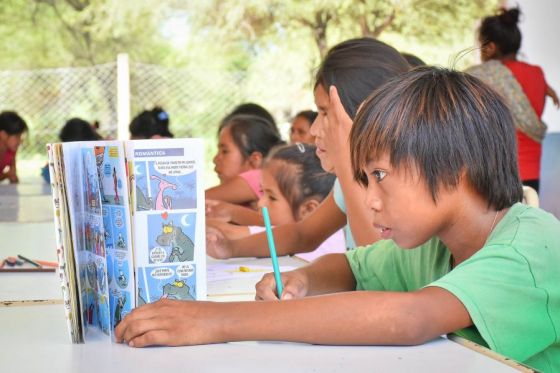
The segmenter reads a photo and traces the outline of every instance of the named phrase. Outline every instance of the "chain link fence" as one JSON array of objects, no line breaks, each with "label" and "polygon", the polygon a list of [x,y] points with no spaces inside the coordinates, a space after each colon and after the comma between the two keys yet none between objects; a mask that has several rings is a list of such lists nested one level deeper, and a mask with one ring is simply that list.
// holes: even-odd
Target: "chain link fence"
[{"label": "chain link fence", "polygon": [[[90,122],[98,121],[100,125],[99,133],[105,138],[112,139],[117,137],[119,115],[117,101],[117,62],[81,68],[40,69],[28,71],[0,71],[0,111],[11,110],[18,112],[28,124],[29,132],[18,153],[18,158],[30,158],[44,155],[45,143],[58,141],[58,133],[66,121],[73,117],[79,117]],[[200,137],[215,140],[218,123],[223,116],[246,97],[243,86],[245,78],[242,74],[217,71],[174,68],[131,62],[129,67],[130,85],[130,118],[145,109],[150,109],[157,105],[162,107],[168,112],[170,119],[170,130],[177,137]],[[208,156],[214,151],[213,141],[209,141]]]}]

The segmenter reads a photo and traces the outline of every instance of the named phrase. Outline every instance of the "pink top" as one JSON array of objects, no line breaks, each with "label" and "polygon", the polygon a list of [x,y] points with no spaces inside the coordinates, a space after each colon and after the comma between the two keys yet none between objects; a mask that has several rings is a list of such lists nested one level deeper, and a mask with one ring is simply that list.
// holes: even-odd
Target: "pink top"
[{"label": "pink top", "polygon": [[0,173],[4,171],[5,168],[11,164],[14,159],[16,155],[16,153],[8,149],[7,149],[2,158],[0,158]]},{"label": "pink top", "polygon": [[[342,253],[346,252],[346,244],[344,235],[344,231],[341,229],[336,232],[324,241],[318,248],[311,252],[303,253],[299,253],[295,255],[300,258],[309,262],[311,262],[317,258],[323,255],[333,253]],[[249,230],[251,234],[259,233],[265,231],[265,227],[257,226],[248,226]]]},{"label": "pink top", "polygon": [[260,199],[263,195],[261,184],[261,169],[253,169],[239,174],[239,176],[245,180],[248,184],[250,188],[255,194]]}]

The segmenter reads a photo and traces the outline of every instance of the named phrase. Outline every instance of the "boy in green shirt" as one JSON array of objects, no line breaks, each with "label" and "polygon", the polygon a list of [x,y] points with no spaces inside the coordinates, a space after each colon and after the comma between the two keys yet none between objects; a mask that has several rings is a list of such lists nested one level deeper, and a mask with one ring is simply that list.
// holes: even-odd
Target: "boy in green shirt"
[{"label": "boy in green shirt", "polygon": [[[282,274],[284,290],[278,303],[273,275],[266,275],[257,286],[257,298],[264,301],[229,303],[162,301],[138,308],[126,317],[116,329],[116,338],[132,346],[197,344],[244,340],[280,340],[327,344],[380,344],[403,345],[420,344],[444,334],[458,331],[469,338],[481,338],[497,352],[545,371],[560,371],[560,275],[557,269],[560,262],[559,222],[549,214],[520,204],[522,191],[517,168],[514,126],[509,111],[497,94],[477,79],[462,73],[430,67],[420,68],[394,78],[372,94],[362,105],[351,131],[352,166],[355,178],[367,187],[366,205],[371,209],[373,227],[379,231],[383,240],[348,253],[327,255],[300,269]],[[330,105],[327,113],[329,125],[335,125],[342,110],[336,89],[329,90]]]}]

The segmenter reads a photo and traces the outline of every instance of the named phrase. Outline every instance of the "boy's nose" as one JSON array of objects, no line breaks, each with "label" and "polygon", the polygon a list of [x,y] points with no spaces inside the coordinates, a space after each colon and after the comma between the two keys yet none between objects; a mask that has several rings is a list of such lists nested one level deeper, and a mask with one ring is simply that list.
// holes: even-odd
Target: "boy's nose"
[{"label": "boy's nose", "polygon": [[369,186],[368,184],[368,186],[366,192],[366,198],[365,202],[367,207],[372,210],[377,212],[381,210],[382,206],[382,203],[378,196],[378,195],[375,190],[375,186],[371,186],[371,181]]}]

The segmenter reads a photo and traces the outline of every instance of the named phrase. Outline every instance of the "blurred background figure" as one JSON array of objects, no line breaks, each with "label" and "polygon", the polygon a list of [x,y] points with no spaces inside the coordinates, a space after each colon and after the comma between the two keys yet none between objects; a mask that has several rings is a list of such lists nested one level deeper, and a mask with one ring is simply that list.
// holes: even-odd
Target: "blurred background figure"
[{"label": "blurred background figure", "polygon": [[290,143],[294,144],[295,143],[314,144],[315,140],[315,137],[311,135],[310,130],[311,126],[315,120],[318,114],[316,111],[308,110],[297,113],[291,123],[290,132]]},{"label": "blurred background figure", "polygon": [[16,154],[20,144],[21,144],[23,135],[28,129],[26,122],[14,111],[5,111],[0,114],[0,181],[7,179],[11,183],[18,183],[19,181],[16,169]]},{"label": "blurred background figure", "polygon": [[[66,122],[60,131],[58,137],[61,142],[90,141],[102,140],[103,138],[98,134],[94,125],[80,118],[72,118]],[[48,166],[48,164],[41,169],[41,176],[45,182],[50,183],[50,176]]]}]

